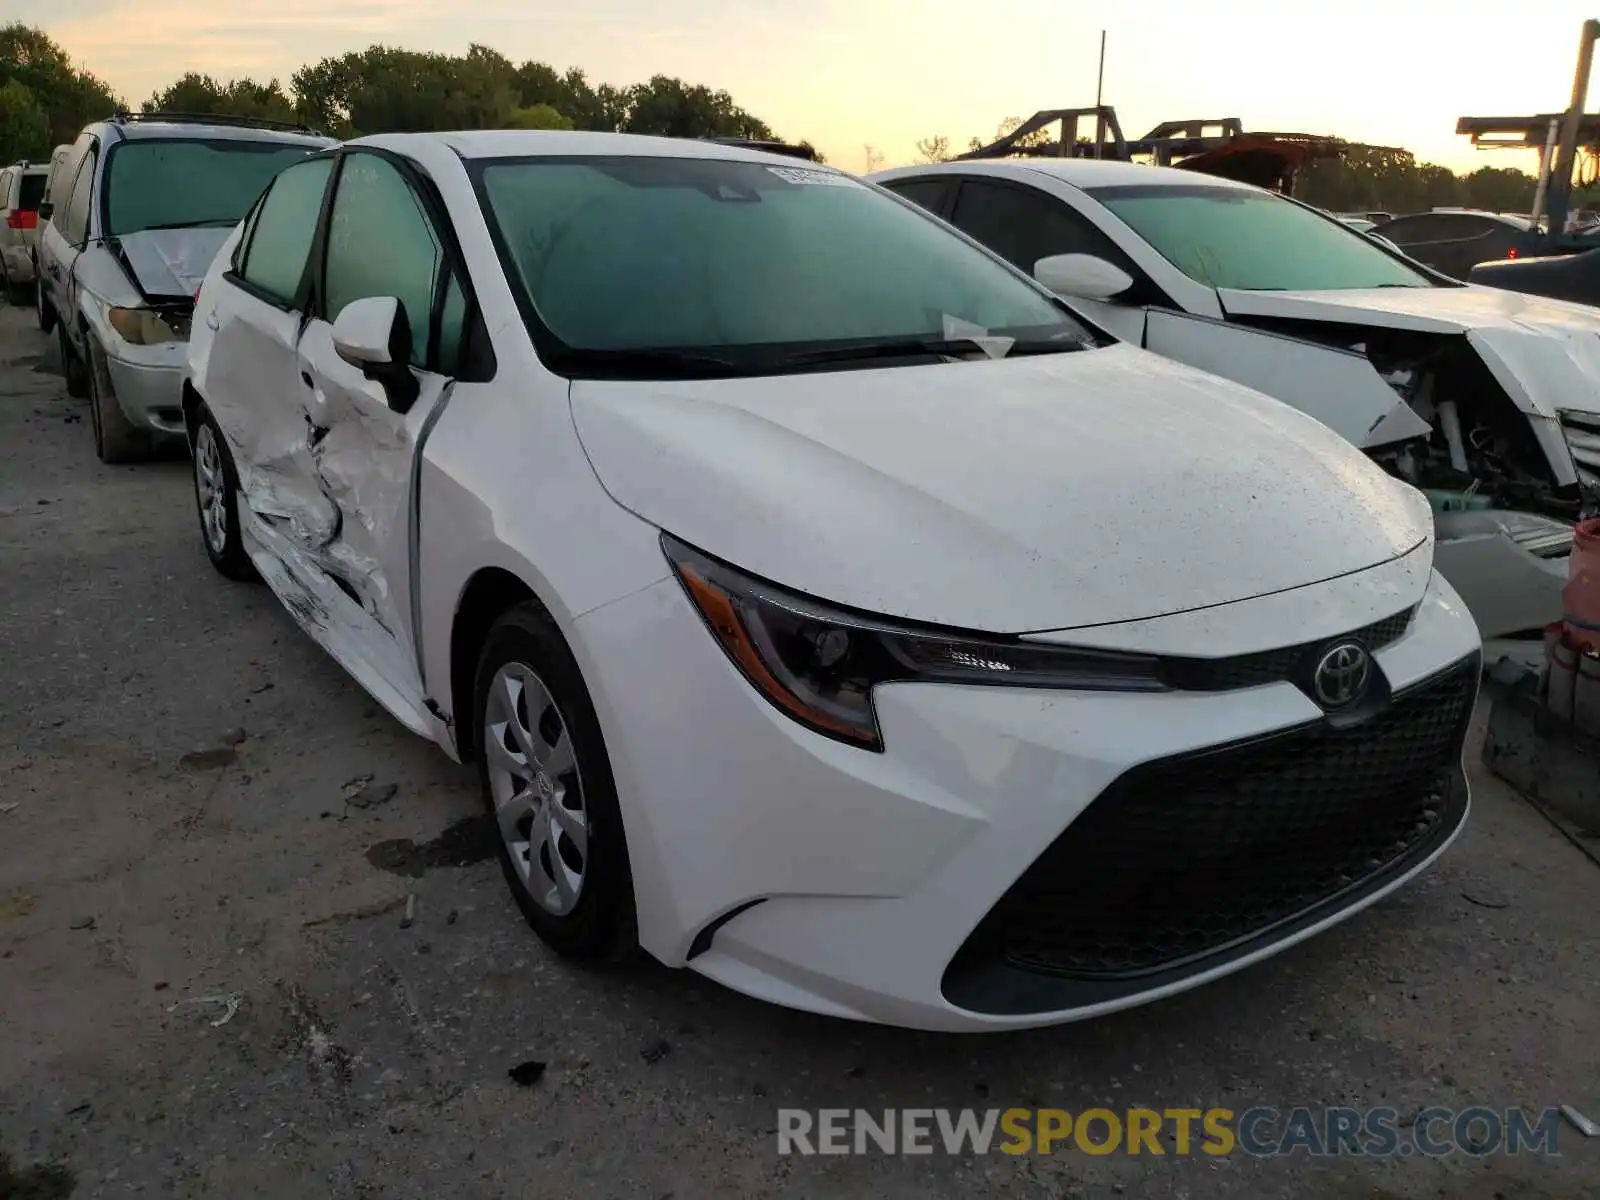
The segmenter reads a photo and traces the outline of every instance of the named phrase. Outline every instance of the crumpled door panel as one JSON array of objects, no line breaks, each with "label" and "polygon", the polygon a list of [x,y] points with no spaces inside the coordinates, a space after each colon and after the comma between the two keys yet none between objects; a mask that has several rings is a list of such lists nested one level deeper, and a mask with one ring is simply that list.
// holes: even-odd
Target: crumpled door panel
[{"label": "crumpled door panel", "polygon": [[[328,545],[339,532],[340,511],[318,484],[310,445],[315,434],[301,394],[308,391],[297,377],[296,358],[300,315],[280,311],[240,292],[232,292],[216,307],[217,327],[209,359],[210,375],[207,402],[216,420],[237,450],[235,457],[241,488],[253,512],[284,524],[297,544],[312,550]],[[247,317],[235,310],[235,306],[251,306]]]}]

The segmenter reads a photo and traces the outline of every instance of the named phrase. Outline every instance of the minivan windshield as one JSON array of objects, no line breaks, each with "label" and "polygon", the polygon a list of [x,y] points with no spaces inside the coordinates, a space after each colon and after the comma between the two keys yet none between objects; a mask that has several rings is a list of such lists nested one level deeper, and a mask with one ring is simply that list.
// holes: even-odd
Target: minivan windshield
[{"label": "minivan windshield", "polygon": [[278,171],[316,151],[317,147],[274,140],[224,139],[132,139],[115,144],[108,161],[105,206],[107,236],[124,235],[147,229],[234,225],[239,221]]},{"label": "minivan windshield", "polygon": [[479,160],[473,173],[506,269],[542,354],[554,369],[577,375],[611,366],[624,377],[769,373],[854,361],[879,366],[980,355],[976,335],[991,355],[1073,351],[1096,344],[1092,336],[1044,292],[907,204],[840,172],[818,167],[726,159],[592,156]]},{"label": "minivan windshield", "polygon": [[1439,285],[1345,225],[1271,193],[1208,185],[1135,185],[1087,189],[1089,193],[1176,267],[1194,280],[1210,287],[1260,291],[1342,290],[1381,287],[1431,287]]}]

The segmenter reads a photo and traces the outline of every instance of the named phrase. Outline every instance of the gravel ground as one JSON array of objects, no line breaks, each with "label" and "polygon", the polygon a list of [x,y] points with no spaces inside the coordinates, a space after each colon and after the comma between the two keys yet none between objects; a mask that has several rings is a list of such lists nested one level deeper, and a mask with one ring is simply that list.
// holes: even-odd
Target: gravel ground
[{"label": "gravel ground", "polygon": [[[1476,769],[1472,823],[1444,860],[1408,890],[1308,944],[1192,994],[1100,1021],[1014,1036],[936,1036],[848,1024],[769,1007],[650,963],[592,972],[553,960],[514,914],[478,819],[473,776],[397,726],[292,625],[263,587],[226,583],[204,561],[185,461],[108,468],[94,461],[86,406],[68,399],[28,309],[0,310],[0,753],[0,1105],[0,1198],[123,1195],[251,1197],[1017,1197],[1097,1196],[1564,1197],[1600,1194],[1600,1143],[1563,1128],[1559,1157],[1219,1158],[1197,1155],[778,1156],[779,1107],[1112,1107],[1392,1106],[1397,1109],[1575,1105],[1600,1119],[1600,944],[1593,935],[1600,871],[1520,799]],[[397,785],[392,799],[363,809],[345,803],[348,780]],[[529,1087],[507,1073],[529,1059],[547,1065]],[[416,894],[415,923],[401,928],[407,894]]]}]

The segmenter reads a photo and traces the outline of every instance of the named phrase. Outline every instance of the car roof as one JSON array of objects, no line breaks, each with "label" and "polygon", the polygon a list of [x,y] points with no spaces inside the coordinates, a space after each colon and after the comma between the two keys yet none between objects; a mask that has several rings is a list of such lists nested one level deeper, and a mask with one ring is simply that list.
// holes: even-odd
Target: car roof
[{"label": "car roof", "polygon": [[20,170],[25,174],[47,174],[49,169],[49,163],[29,160],[19,160],[13,163],[0,165],[0,169],[9,170]]},{"label": "car roof", "polygon": [[478,130],[466,131],[381,134],[357,139],[350,145],[368,145],[405,154],[425,144],[443,144],[465,159],[482,159],[557,156],[602,156],[695,158],[757,162],[800,170],[835,170],[825,164],[804,162],[791,156],[694,139],[596,132],[560,131]]},{"label": "car roof", "polygon": [[1262,191],[1252,185],[1192,171],[1125,162],[1089,159],[1009,158],[1000,159],[959,160],[926,166],[897,168],[876,174],[871,178],[888,180],[912,175],[976,173],[1015,177],[1020,173],[1032,173],[1050,176],[1081,189],[1135,185],[1183,187],[1203,186],[1245,191]]},{"label": "car roof", "polygon": [[115,128],[120,139],[129,141],[152,140],[185,140],[275,142],[312,148],[323,148],[337,144],[335,139],[307,132],[261,126],[217,123],[213,124],[195,120],[172,121],[142,120],[113,120],[95,123],[87,128]]}]

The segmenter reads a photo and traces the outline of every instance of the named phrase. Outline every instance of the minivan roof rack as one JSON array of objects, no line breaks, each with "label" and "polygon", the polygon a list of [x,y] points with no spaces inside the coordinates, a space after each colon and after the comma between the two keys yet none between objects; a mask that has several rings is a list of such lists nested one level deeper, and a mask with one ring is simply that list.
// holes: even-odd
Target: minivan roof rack
[{"label": "minivan roof rack", "polygon": [[155,110],[140,112],[116,111],[110,120],[119,123],[156,122],[171,123],[204,124],[238,127],[262,128],[310,134],[317,132],[305,124],[226,114],[208,114]]}]

